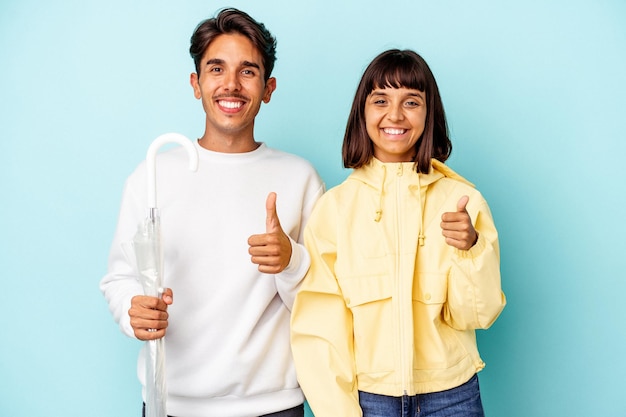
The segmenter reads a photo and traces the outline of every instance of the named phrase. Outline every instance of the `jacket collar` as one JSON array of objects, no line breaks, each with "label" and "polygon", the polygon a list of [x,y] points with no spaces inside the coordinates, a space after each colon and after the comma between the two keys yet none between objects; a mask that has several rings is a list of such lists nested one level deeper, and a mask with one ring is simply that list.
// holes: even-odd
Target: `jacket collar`
[{"label": "jacket collar", "polygon": [[354,170],[350,178],[363,182],[377,190],[379,190],[384,186],[381,182],[381,175],[388,177],[390,178],[383,181],[391,180],[390,173],[394,173],[400,170],[405,173],[412,173],[411,180],[416,182],[420,187],[426,187],[431,184],[444,177],[454,179],[462,182],[474,187],[474,184],[465,179],[443,163],[435,159],[431,159],[431,165],[428,174],[418,174],[415,170],[414,162],[385,163],[373,157],[370,162],[361,168]]},{"label": "jacket collar", "polygon": [[360,181],[373,188],[378,194],[378,200],[376,210],[373,214],[373,221],[380,222],[383,215],[383,205],[384,191],[397,174],[406,175],[408,179],[408,188],[416,197],[419,201],[421,209],[421,215],[420,228],[418,238],[418,245],[423,247],[425,237],[423,233],[424,227],[424,220],[423,215],[426,202],[426,189],[432,184],[442,178],[451,178],[465,183],[473,187],[475,186],[459,175],[440,161],[432,159],[428,174],[417,173],[413,162],[389,163],[384,163],[374,157],[370,162],[361,168],[355,170],[347,179]]}]

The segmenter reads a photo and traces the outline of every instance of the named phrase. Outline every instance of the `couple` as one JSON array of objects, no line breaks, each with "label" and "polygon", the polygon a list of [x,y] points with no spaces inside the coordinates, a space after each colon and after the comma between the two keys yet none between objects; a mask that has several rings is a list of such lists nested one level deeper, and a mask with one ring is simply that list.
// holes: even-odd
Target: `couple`
[{"label": "couple", "polygon": [[370,63],[359,84],[347,124],[343,147],[344,166],[355,169],[344,183],[324,193],[324,185],[313,167],[306,160],[271,148],[254,138],[254,121],[262,103],[268,103],[277,85],[272,75],[277,41],[264,26],[242,11],[230,8],[199,24],[192,36],[190,52],[196,66],[189,81],[206,114],[204,135],[195,143],[200,160],[197,174],[186,171],[187,155],[181,147],[158,155],[159,201],[161,206],[167,289],[161,298],[144,296],[136,268],[121,248],[145,216],[145,166],[141,166],[127,179],[106,275],[99,284],[115,319],[124,334],[143,341],[165,337],[167,357],[168,414],[179,417],[303,416],[305,395],[316,417],[346,416],[483,416],[476,373],[485,367],[477,352],[474,329],[489,327],[506,304],[501,290],[497,233],[486,202],[473,186],[444,164],[451,151],[444,111],[434,77],[425,61],[413,51],[384,51]]}]

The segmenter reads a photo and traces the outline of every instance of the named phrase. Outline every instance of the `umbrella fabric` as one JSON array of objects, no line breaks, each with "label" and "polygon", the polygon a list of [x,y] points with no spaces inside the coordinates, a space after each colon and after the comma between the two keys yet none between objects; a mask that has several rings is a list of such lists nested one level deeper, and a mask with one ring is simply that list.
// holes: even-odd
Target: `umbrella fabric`
[{"label": "umbrella fabric", "polygon": [[[161,297],[162,291],[163,257],[160,230],[160,217],[157,209],[150,209],[150,215],[139,226],[133,241],[138,268],[145,295],[157,297]],[[166,397],[165,366],[165,355],[164,338],[147,341],[146,352],[146,417],[166,417]]]}]

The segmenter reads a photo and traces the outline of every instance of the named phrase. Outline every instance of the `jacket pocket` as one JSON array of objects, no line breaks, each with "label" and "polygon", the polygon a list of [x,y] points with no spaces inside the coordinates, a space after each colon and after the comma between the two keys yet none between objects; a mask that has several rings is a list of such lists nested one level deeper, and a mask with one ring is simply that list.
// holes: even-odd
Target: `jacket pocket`
[{"label": "jacket pocket", "polygon": [[447,275],[442,273],[419,273],[417,279],[414,283],[413,288],[413,300],[427,305],[436,304],[443,304],[447,298]]},{"label": "jacket pocket", "polygon": [[362,305],[391,298],[392,294],[392,283],[388,276],[374,275],[369,275],[345,279],[340,281],[340,285],[343,292],[345,302],[348,308],[352,309]]},{"label": "jacket pocket", "polygon": [[447,307],[447,275],[443,273],[420,273],[414,283],[413,290],[414,350],[414,366],[415,376],[418,381],[425,381],[432,377],[433,369],[443,372],[452,368],[462,361],[467,355],[467,351],[460,341],[456,330],[452,329],[444,320],[444,311]]},{"label": "jacket pocket", "polygon": [[359,378],[382,372],[386,373],[393,369],[393,329],[395,329],[392,313],[392,283],[388,275],[373,275],[356,278],[346,279],[340,282],[341,287],[346,305],[351,310],[353,317],[354,354],[357,373]]}]

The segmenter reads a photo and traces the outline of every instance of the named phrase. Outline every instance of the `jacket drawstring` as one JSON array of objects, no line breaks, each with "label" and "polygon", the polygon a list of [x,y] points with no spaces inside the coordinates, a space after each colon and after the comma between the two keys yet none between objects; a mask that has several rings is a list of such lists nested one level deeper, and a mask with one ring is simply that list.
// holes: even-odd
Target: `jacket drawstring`
[{"label": "jacket drawstring", "polygon": [[386,179],[387,170],[385,165],[382,165],[383,171],[382,181],[380,190],[379,199],[378,209],[376,210],[375,217],[375,222],[379,222],[381,220],[382,214],[383,196],[384,190],[384,186]]},{"label": "jacket drawstring", "polygon": [[[421,209],[420,217],[420,221],[419,223],[420,227],[418,237],[418,246],[424,246],[425,237],[423,233],[424,231],[424,220],[425,200],[422,196],[421,176],[418,172],[417,178],[418,192],[418,197]],[[387,171],[387,167],[383,164],[382,166],[383,172],[381,185],[380,189],[378,207],[375,213],[374,222],[380,222],[382,215],[383,210],[382,209],[383,202],[384,186],[386,179]]]},{"label": "jacket drawstring", "polygon": [[424,246],[425,235],[423,234],[424,230],[424,221],[425,199],[425,195],[422,199],[421,175],[419,172],[417,176],[418,192],[418,196],[420,204],[421,209],[420,218],[420,223],[419,221],[420,227],[418,237],[418,246]]}]

